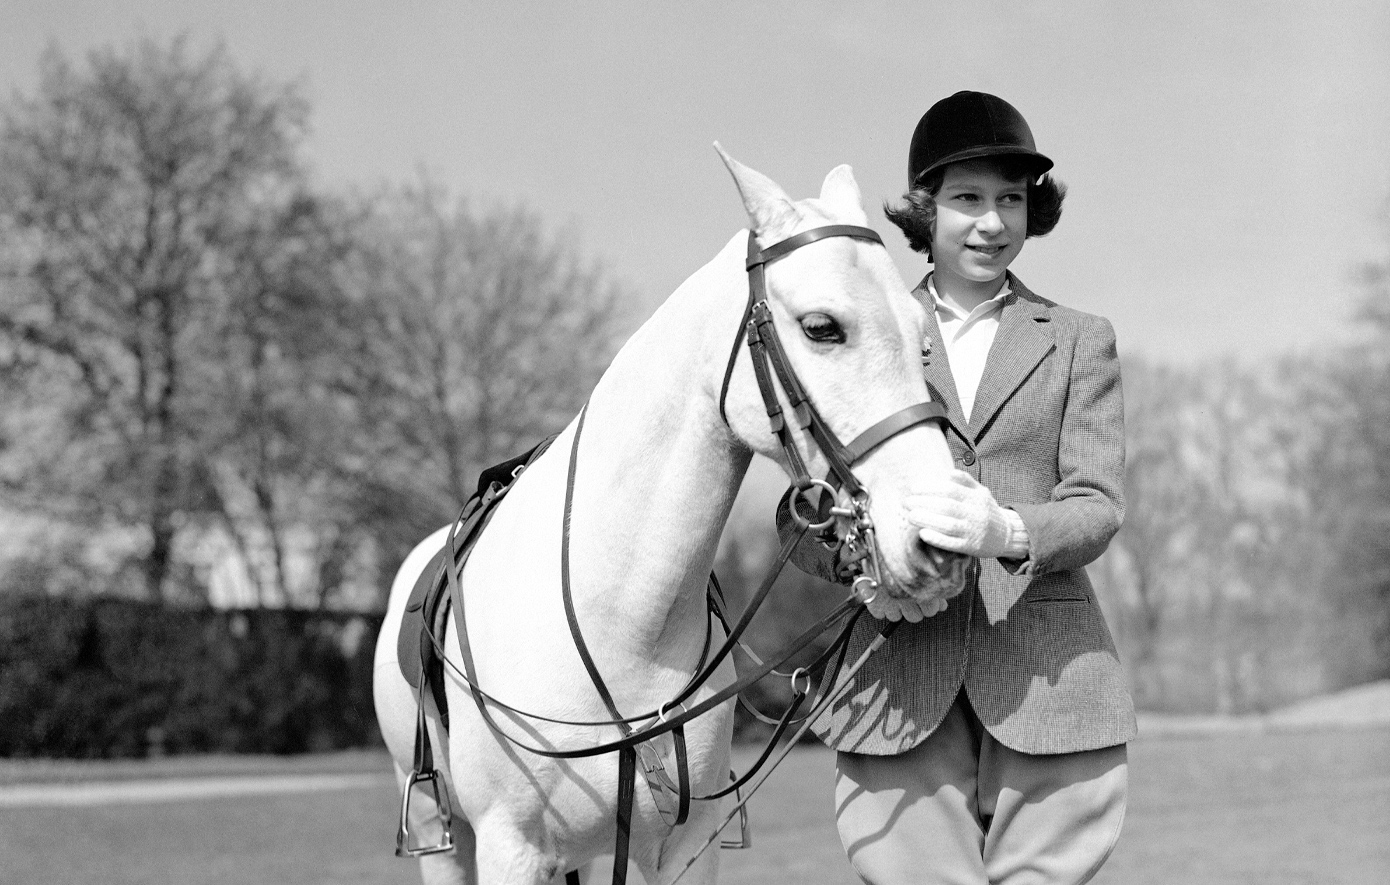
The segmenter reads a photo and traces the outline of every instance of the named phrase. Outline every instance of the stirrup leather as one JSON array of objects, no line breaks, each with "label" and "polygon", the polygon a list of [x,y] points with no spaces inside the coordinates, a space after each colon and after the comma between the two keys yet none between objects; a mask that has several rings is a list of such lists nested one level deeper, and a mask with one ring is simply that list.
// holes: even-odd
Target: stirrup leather
[{"label": "stirrup leather", "polygon": [[[433,764],[433,755],[426,726],[425,685],[423,679],[418,691],[417,724],[413,768],[403,788],[395,853],[397,857],[415,857],[452,851],[454,847],[452,828],[452,809],[448,789],[442,774]],[[409,821],[411,796],[416,785],[425,782],[430,784],[438,818],[442,828],[441,841],[432,845],[413,845]]]}]

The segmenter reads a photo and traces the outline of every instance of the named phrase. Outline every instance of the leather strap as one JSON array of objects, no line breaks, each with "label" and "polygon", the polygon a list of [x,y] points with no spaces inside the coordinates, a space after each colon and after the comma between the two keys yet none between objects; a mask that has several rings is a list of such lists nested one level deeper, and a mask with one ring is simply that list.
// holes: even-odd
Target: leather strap
[{"label": "leather strap", "polygon": [[[749,243],[746,269],[750,271],[750,296],[737,329],[725,370],[719,398],[719,409],[721,417],[727,427],[726,399],[738,353],[748,325],[755,302],[765,295],[765,287],[761,272],[761,266],[803,246],[821,239],[838,236],[846,236],[882,244],[881,237],[872,229],[851,225],[828,225],[802,232],[770,246],[764,250],[758,250],[756,244],[756,232],[750,230],[748,236]],[[752,277],[753,268],[757,268],[758,279],[755,283]]]},{"label": "leather strap", "polygon": [[[679,786],[678,825],[687,819],[691,795],[683,724],[722,704],[781,664],[838,620],[863,609],[853,596],[792,643],[790,652],[772,664],[760,664],[755,671],[682,713],[637,731],[623,718],[583,639],[573,602],[569,568],[569,535],[579,443],[587,408],[580,411],[571,449],[564,506],[561,551],[562,598],[570,631],[586,670],[623,738],[580,750],[549,750],[524,744],[502,731],[493,720],[477,682],[469,645],[457,570],[454,566],[457,525],[451,530],[445,569],[467,685],[482,716],[496,734],[537,755],[554,758],[582,758],[617,751],[619,756],[617,827],[613,883],[625,884],[638,748],[658,735],[670,731],[675,744]],[[725,402],[741,338],[747,337],[759,386],[772,423],[801,483],[811,482],[772,386],[769,365],[789,398],[799,426],[811,433],[838,479],[854,493],[862,489],[849,466],[893,435],[924,421],[944,419],[944,411],[934,403],[916,404],[874,424],[846,448],[819,416],[787,359],[766,304],[764,265],[808,244],[824,238],[842,236],[883,243],[876,231],[854,225],[830,225],[805,231],[758,251],[754,233],[749,233],[747,267],[750,279],[750,298],[726,368],[719,399],[720,412],[726,423]],[[737,628],[729,633],[723,646],[694,676],[678,698],[662,706],[662,711],[689,698],[736,644],[757,606],[751,602]],[[755,600],[761,603],[802,532],[797,532],[779,553],[777,566]],[[805,694],[799,692],[783,720],[780,737]],[[427,736],[423,746],[417,746],[417,757],[430,755]],[[752,770],[730,790],[753,775]],[[578,878],[567,872],[567,883]],[[771,745],[758,764],[767,758]]]},{"label": "leather strap", "polygon": [[801,232],[778,242],[760,251],[756,251],[756,239],[751,231],[750,238],[754,247],[747,261],[746,268],[751,269],[757,265],[771,262],[803,246],[822,239],[834,237],[849,237],[878,243],[882,246],[883,241],[877,232],[867,227],[839,224],[841,225],[826,225]]},{"label": "leather strap", "polygon": [[677,768],[678,780],[677,792],[679,798],[675,824],[679,826],[688,820],[692,795],[688,755],[683,725],[672,730]]},{"label": "leather strap", "polygon": [[935,401],[927,401],[912,405],[892,414],[870,427],[844,447],[847,460],[851,465],[864,458],[867,454],[892,437],[914,426],[931,421],[941,422],[943,432],[947,423],[946,410],[943,405]]},{"label": "leather strap", "polygon": [[609,713],[624,734],[630,734],[632,730],[623,718],[591,655],[581,631],[574,606],[571,585],[569,547],[570,529],[579,444],[587,411],[587,403],[580,411],[572,442],[569,462],[563,513],[560,560],[562,601],[570,632],[579,655],[593,684]]},{"label": "leather strap", "polygon": [[635,790],[636,750],[630,746],[619,751],[619,768],[615,848],[614,855],[613,885],[622,885],[626,882],[634,796]]},{"label": "leather strap", "polygon": [[746,795],[741,796],[724,819],[717,824],[704,844],[700,846],[670,881],[675,885],[719,836],[727,824],[738,814],[786,756],[799,744],[801,739],[814,722],[850,684],[853,677],[903,622],[886,622],[880,629],[878,634],[851,667],[816,701],[797,732],[786,743],[768,770]]}]

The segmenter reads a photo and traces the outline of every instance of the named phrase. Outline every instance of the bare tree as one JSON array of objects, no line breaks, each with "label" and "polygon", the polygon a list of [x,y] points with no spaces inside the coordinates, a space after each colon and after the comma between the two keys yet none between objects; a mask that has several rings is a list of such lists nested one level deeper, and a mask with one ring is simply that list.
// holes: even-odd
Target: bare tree
[{"label": "bare tree", "polygon": [[352,415],[353,436],[343,441],[343,472],[356,478],[363,493],[357,506],[389,546],[401,554],[425,532],[450,519],[470,493],[480,469],[522,451],[563,427],[577,411],[612,356],[628,321],[626,293],[600,265],[582,258],[565,237],[548,235],[536,214],[519,208],[479,212],[433,185],[424,183],[379,195],[359,233],[357,249],[342,284],[349,304],[337,317],[333,336],[342,343],[344,359],[327,383]]},{"label": "bare tree", "polygon": [[335,365],[340,356],[339,342],[321,333],[327,318],[342,309],[333,272],[351,248],[352,223],[338,204],[304,193],[284,207],[266,207],[228,253],[228,287],[207,358],[219,380],[220,394],[203,403],[214,522],[232,541],[261,605],[324,606],[341,588],[355,557],[371,540],[344,500],[347,496],[332,453],[350,430],[314,378],[321,365]]},{"label": "bare tree", "polygon": [[177,536],[189,517],[211,508],[204,418],[222,391],[207,359],[232,280],[228,268],[262,213],[278,214],[299,191],[298,149],[307,108],[292,88],[271,86],[240,72],[220,45],[199,56],[180,38],[165,47],[145,40],[124,51],[98,49],[79,70],[56,48],[45,53],[35,96],[17,98],[4,108],[0,145],[0,346],[12,401],[27,411],[23,427],[11,423],[3,487],[12,505],[43,510],[92,530],[126,526],[139,531],[130,554],[147,597],[164,599],[175,562]]},{"label": "bare tree", "polygon": [[1358,341],[1340,353],[1331,368],[1326,400],[1338,415],[1325,429],[1327,440],[1320,474],[1337,483],[1333,508],[1325,516],[1330,531],[1327,537],[1341,563],[1338,604],[1374,627],[1378,646],[1378,667],[1371,675],[1390,674],[1390,249],[1386,257],[1362,268],[1363,293],[1357,318]]},{"label": "bare tree", "polygon": [[1165,619],[1180,601],[1174,587],[1180,587],[1179,566],[1195,542],[1195,529],[1190,510],[1194,484],[1187,468],[1191,444],[1191,404],[1195,397],[1196,379],[1182,371],[1130,358],[1125,364],[1126,440],[1126,514],[1124,523],[1098,567],[1104,574],[1102,599],[1115,617],[1140,700],[1160,699],[1164,694],[1163,673],[1159,659],[1159,645],[1164,635]]}]

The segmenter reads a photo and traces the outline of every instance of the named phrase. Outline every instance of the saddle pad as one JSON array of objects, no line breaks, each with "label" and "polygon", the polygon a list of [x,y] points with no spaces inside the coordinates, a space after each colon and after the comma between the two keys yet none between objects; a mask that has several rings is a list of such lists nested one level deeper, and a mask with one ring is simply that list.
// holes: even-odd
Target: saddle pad
[{"label": "saddle pad", "polygon": [[[403,677],[419,692],[423,683],[430,688],[446,728],[448,720],[444,686],[443,661],[436,650],[436,643],[443,645],[449,607],[447,574],[443,571],[448,541],[431,557],[412,590],[407,602],[398,639],[398,661]],[[453,568],[461,570],[501,498],[525,468],[543,453],[554,439],[553,434],[528,451],[485,470],[480,474],[477,491],[466,503],[458,519],[459,527],[456,533]]]}]

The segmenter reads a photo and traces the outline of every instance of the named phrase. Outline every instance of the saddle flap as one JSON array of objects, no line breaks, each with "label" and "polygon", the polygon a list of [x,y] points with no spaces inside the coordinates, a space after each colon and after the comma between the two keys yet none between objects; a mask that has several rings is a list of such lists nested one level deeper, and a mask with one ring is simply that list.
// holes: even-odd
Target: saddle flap
[{"label": "saddle flap", "polygon": [[426,663],[434,657],[433,647],[427,646],[426,625],[433,626],[434,619],[425,615],[427,606],[434,608],[439,605],[440,595],[431,593],[441,573],[440,568],[446,549],[442,546],[431,558],[417,580],[407,603],[398,640],[398,659],[404,676],[410,685],[418,691]]},{"label": "saddle flap", "polygon": [[[407,601],[398,638],[398,662],[404,678],[417,692],[423,684],[429,684],[442,716],[447,715],[443,686],[443,662],[436,650],[436,641],[442,645],[447,622],[448,600],[448,583],[443,567],[447,550],[447,541],[430,559],[417,580]],[[479,478],[478,491],[466,502],[458,519],[452,568],[462,569],[488,522],[497,504],[520,475],[522,469],[541,456],[553,440],[553,435],[523,454],[483,470]]]}]

